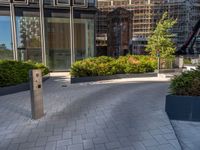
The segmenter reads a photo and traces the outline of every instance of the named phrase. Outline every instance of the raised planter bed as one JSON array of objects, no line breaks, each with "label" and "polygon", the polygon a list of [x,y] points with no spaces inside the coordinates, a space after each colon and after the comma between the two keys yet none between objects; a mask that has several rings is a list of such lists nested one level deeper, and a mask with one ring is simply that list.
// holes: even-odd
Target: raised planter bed
[{"label": "raised planter bed", "polygon": [[183,96],[171,95],[167,95],[166,98],[165,110],[169,118],[170,119],[175,120],[192,121],[200,121],[200,96]]},{"label": "raised planter bed", "polygon": [[[0,96],[11,94],[23,91],[29,90],[30,88],[29,82],[25,83],[24,83],[16,85],[4,87],[0,87]],[[49,75],[45,75],[43,78],[43,81],[47,81],[45,80],[49,79]]]},{"label": "raised planter bed", "polygon": [[96,81],[107,80],[116,79],[127,78],[131,78],[146,77],[157,77],[157,73],[156,73],[152,72],[154,73],[149,73],[133,74],[119,74],[107,76],[99,76],[83,77],[71,77],[71,83],[75,83],[88,82]]}]

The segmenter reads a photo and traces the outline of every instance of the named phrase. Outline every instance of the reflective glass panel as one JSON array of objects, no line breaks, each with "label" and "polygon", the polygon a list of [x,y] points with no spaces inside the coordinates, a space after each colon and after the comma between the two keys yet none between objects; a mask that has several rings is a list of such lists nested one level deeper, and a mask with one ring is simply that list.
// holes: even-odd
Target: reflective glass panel
[{"label": "reflective glass panel", "polygon": [[70,0],[57,0],[57,4],[70,4]]},{"label": "reflective glass panel", "polygon": [[28,1],[24,0],[13,0],[14,3],[26,3]]},{"label": "reflective glass panel", "polygon": [[79,5],[83,6],[86,5],[85,2],[87,0],[74,0],[74,5],[76,5],[81,6]]},{"label": "reflective glass panel", "polygon": [[5,3],[6,1],[6,3],[11,1],[9,0],[0,0],[0,3]]},{"label": "reflective glass panel", "polygon": [[92,57],[94,56],[94,52],[95,48],[94,43],[95,43],[94,38],[95,34],[94,29],[94,20],[93,15],[89,14],[84,14],[86,15],[81,15],[81,18],[75,18],[74,21],[74,38],[75,56],[75,60],[80,60],[88,57]]},{"label": "reflective glass panel", "polygon": [[65,71],[70,69],[71,64],[71,60],[70,41],[70,27],[69,14],[63,13],[55,13],[50,16],[45,18],[46,39],[46,52],[47,64],[51,70],[56,71]]},{"label": "reflective glass panel", "polygon": [[0,11],[0,59],[13,59],[12,43],[11,30],[11,22],[9,14],[9,10],[7,11]]},{"label": "reflective glass panel", "polygon": [[40,20],[38,12],[28,11],[23,11],[18,13],[17,12],[16,20],[17,38],[18,57],[18,61],[19,60],[23,61],[30,60],[38,62],[42,62],[41,40],[41,39]]}]

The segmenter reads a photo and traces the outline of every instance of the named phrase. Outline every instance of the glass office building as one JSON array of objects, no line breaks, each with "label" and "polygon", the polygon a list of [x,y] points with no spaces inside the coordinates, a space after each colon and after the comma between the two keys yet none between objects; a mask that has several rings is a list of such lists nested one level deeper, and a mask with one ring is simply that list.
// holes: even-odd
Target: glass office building
[{"label": "glass office building", "polygon": [[96,0],[33,0],[0,0],[0,59],[11,59],[23,61],[31,60],[44,63],[53,71],[65,71],[69,69],[73,61],[95,56],[95,26]]}]

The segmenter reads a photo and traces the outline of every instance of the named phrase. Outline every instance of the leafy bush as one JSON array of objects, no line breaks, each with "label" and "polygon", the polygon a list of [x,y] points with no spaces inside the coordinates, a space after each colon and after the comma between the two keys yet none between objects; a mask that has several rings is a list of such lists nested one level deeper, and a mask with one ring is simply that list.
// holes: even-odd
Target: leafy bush
[{"label": "leafy bush", "polygon": [[200,67],[198,67],[197,70],[195,70],[184,72],[180,75],[175,77],[172,81],[170,86],[170,90],[172,94],[177,95],[195,96],[200,96]]},{"label": "leafy bush", "polygon": [[13,85],[14,85],[26,82],[29,80],[29,70],[32,69],[40,69],[42,70],[42,74],[45,75],[49,73],[49,72],[48,68],[43,65],[44,64],[39,63],[35,63],[31,61],[23,62],[19,61],[5,60],[0,60],[0,87],[8,86]]},{"label": "leafy bush", "polygon": [[192,64],[192,62],[190,58],[184,58],[184,64]]},{"label": "leafy bush", "polygon": [[11,50],[1,50],[0,48],[0,60],[1,60],[5,59],[3,60],[8,59],[13,59],[13,51]]},{"label": "leafy bush", "polygon": [[137,73],[152,72],[155,70],[156,66],[156,59],[153,58],[148,56],[141,56],[129,55],[127,56],[121,56],[117,59],[105,56],[90,58],[85,59],[74,63],[71,68],[71,75],[75,77],[98,76],[111,75],[122,73]]}]

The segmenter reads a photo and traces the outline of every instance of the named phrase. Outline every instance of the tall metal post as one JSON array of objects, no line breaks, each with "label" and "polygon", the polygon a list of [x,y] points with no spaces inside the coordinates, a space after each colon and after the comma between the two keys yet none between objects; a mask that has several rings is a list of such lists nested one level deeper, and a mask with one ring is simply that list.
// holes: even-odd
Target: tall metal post
[{"label": "tall metal post", "polygon": [[41,41],[42,55],[42,61],[44,64],[45,66],[46,64],[46,45],[45,34],[44,19],[44,13],[43,0],[39,0],[40,15],[40,22],[41,36]]},{"label": "tall metal post", "polygon": [[73,8],[73,4],[72,0],[70,2],[70,41],[71,55],[71,65],[75,62],[75,58],[74,43],[74,23]]}]

